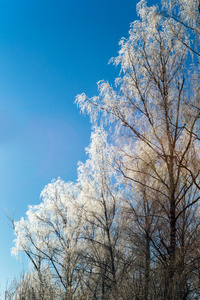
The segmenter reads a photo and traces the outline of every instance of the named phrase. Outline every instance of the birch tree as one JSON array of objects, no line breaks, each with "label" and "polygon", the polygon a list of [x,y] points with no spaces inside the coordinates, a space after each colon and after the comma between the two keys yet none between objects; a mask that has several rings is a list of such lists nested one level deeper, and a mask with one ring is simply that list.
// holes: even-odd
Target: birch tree
[{"label": "birch tree", "polygon": [[92,298],[105,299],[116,299],[120,293],[120,285],[123,280],[123,271],[125,274],[124,263],[122,259],[123,247],[122,240],[120,236],[120,224],[119,226],[121,193],[117,186],[115,174],[114,170],[111,166],[113,158],[112,151],[112,146],[107,143],[107,134],[101,128],[95,127],[91,136],[91,145],[85,150],[88,154],[88,159],[84,164],[79,162],[78,173],[78,183],[80,187],[79,201],[81,205],[82,214],[85,224],[85,230],[82,235],[87,242],[86,256],[88,266],[90,270],[88,280],[88,286],[93,290],[93,294]]},{"label": "birch tree", "polygon": [[[66,183],[60,179],[58,179],[45,187],[41,194],[43,200],[40,205],[30,206],[27,212],[27,219],[21,218],[20,221],[14,223],[14,228],[16,236],[15,245],[13,248],[12,253],[16,255],[20,252],[26,252],[42,281],[42,274],[47,273],[41,270],[49,269],[52,276],[55,282],[59,282],[64,299],[73,299],[74,295],[78,293],[83,268],[81,266],[81,253],[84,249],[84,245],[79,238],[81,233],[81,221],[73,205],[74,198],[76,194],[76,187],[71,183]],[[41,295],[39,299],[43,299]]]},{"label": "birch tree", "polygon": [[[199,128],[199,88],[198,84],[199,70],[193,65],[188,73],[187,58],[189,48],[185,46],[190,37],[185,27],[172,19],[170,23],[159,14],[156,6],[148,7],[143,0],[136,6],[140,20],[132,23],[128,39],[121,39],[119,56],[111,60],[116,65],[121,65],[120,76],[115,80],[115,89],[107,82],[102,81],[98,83],[99,95],[89,99],[85,94],[78,95],[76,101],[82,112],[87,112],[90,116],[92,122],[98,122],[99,118],[103,124],[110,125],[110,130],[113,130],[113,122],[115,122],[115,134],[113,139],[121,154],[121,159],[116,164],[118,171],[128,180],[144,186],[143,182],[138,175],[138,170],[135,170],[132,162],[136,158],[141,159],[140,154],[137,150],[136,143],[140,142],[142,147],[152,152],[146,163],[150,169],[146,172],[158,182],[155,192],[160,195],[160,203],[167,212],[167,223],[169,231],[169,245],[167,240],[167,261],[169,261],[168,290],[162,299],[179,299],[180,295],[172,289],[176,284],[177,240],[177,228],[179,220],[193,206],[199,201],[199,192],[195,193],[191,199],[188,195],[194,184],[198,187],[199,179],[199,144],[198,140]],[[176,27],[179,37],[171,30],[172,24]],[[180,203],[187,197],[186,205],[181,209]],[[155,188],[148,184],[146,186],[150,191]],[[187,293],[186,285],[181,298]],[[152,164],[150,160],[155,160],[157,164]],[[186,180],[182,181],[183,176]]]}]

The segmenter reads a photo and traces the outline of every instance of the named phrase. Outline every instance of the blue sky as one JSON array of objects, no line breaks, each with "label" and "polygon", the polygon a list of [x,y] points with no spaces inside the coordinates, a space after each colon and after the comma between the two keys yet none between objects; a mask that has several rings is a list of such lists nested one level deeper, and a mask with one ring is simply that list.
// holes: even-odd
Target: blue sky
[{"label": "blue sky", "polygon": [[90,97],[97,93],[96,82],[103,79],[113,82],[119,71],[114,67],[107,64],[110,58],[117,55],[119,41],[121,37],[128,37],[129,23],[136,19],[136,1],[130,0],[75,0],[0,0],[0,238],[1,242],[0,253],[0,286],[4,286],[6,281],[18,275],[27,262],[21,262],[10,256],[10,252],[14,235],[7,223],[5,208],[10,215],[15,210],[17,220],[24,215],[29,204],[38,204],[41,190],[54,178],[60,177],[68,182],[76,179],[76,167],[79,160],[84,161],[86,157],[84,148],[89,144],[91,128],[88,117],[81,116],[74,102],[75,95],[84,92]]}]

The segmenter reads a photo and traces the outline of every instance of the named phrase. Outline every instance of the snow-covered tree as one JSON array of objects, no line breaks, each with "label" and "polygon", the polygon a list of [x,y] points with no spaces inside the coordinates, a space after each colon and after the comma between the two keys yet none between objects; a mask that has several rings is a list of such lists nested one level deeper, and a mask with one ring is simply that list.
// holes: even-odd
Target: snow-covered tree
[{"label": "snow-covered tree", "polygon": [[[199,112],[199,74],[198,65],[188,66],[188,53],[192,50],[184,45],[189,42],[190,37],[186,27],[172,19],[164,18],[155,6],[149,7],[142,1],[136,6],[140,20],[132,23],[128,39],[122,39],[120,43],[120,49],[118,57],[112,59],[115,65],[120,65],[121,69],[119,77],[115,80],[115,89],[107,82],[99,82],[99,95],[89,99],[85,94],[78,95],[76,101],[82,112],[86,112],[90,115],[92,122],[98,122],[99,118],[102,124],[109,125],[111,131],[115,126],[115,134],[113,134],[113,142],[119,150],[119,159],[116,163],[116,167],[126,180],[145,187],[149,190],[154,190],[159,196],[159,202],[165,212],[169,237],[164,236],[166,244],[168,267],[168,273],[166,277],[168,289],[165,299],[180,299],[179,291],[173,291],[172,287],[175,286],[178,254],[178,238],[177,229],[179,221],[199,200],[199,189],[190,197],[190,192],[195,187],[199,187]],[[142,179],[144,174],[154,179],[154,186],[149,180],[145,184]],[[145,168],[141,169],[135,166],[135,161],[143,161]],[[188,293],[186,282],[181,297]],[[172,29],[172,25],[176,27],[176,33]]]},{"label": "snow-covered tree", "polygon": [[67,183],[60,179],[52,181],[43,191],[41,204],[29,207],[26,218],[13,223],[16,237],[13,253],[25,252],[30,259],[37,273],[40,290],[40,299],[45,299],[45,270],[48,270],[48,282],[54,283],[62,299],[126,299],[169,300],[192,299],[200,294],[200,229],[199,207],[200,191],[200,131],[200,70],[194,54],[199,56],[199,2],[195,0],[163,0],[160,7],[156,6],[147,7],[146,1],[142,0],[136,5],[139,19],[131,24],[128,38],[120,40],[120,48],[118,56],[110,61],[120,68],[120,73],[113,86],[104,80],[98,83],[99,95],[89,98],[84,94],[78,95],[76,101],[82,112],[89,113],[93,126],[91,143],[86,150],[89,159],[78,165],[78,177],[76,183]]},{"label": "snow-covered tree", "polygon": [[20,252],[24,252],[27,254],[43,282],[42,275],[45,268],[49,269],[55,281],[59,281],[63,291],[67,298],[71,300],[78,290],[82,274],[82,269],[80,260],[81,253],[84,249],[84,245],[83,240],[80,239],[81,231],[81,218],[76,212],[75,200],[77,193],[76,187],[71,183],[66,183],[60,179],[52,182],[45,187],[41,194],[42,200],[41,204],[29,207],[26,219],[22,218],[19,222],[14,222],[14,230],[17,237],[15,241],[15,245],[12,250],[12,254],[17,254]]},{"label": "snow-covered tree", "polygon": [[100,297],[100,299],[115,299],[118,292],[118,279],[122,280],[122,263],[121,256],[123,252],[122,243],[120,236],[120,228],[119,224],[120,210],[121,194],[117,186],[115,173],[112,167],[113,154],[112,153],[112,146],[107,143],[107,134],[101,128],[95,127],[91,136],[91,144],[86,150],[88,154],[88,159],[84,164],[79,162],[78,171],[78,183],[80,187],[79,201],[81,206],[82,214],[85,224],[85,230],[82,237],[87,241],[87,248],[85,254],[87,258],[90,275],[88,278],[88,284],[93,290],[93,297]]}]

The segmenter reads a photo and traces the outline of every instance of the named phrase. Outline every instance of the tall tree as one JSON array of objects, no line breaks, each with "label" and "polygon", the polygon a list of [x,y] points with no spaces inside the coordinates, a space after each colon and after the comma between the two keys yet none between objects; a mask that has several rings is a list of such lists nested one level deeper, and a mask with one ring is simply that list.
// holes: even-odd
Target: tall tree
[{"label": "tall tree", "polygon": [[[167,226],[169,223],[169,240],[163,237],[168,250],[166,255],[169,262],[168,280],[167,284],[168,290],[163,299],[179,299],[180,295],[172,288],[176,283],[177,242],[177,228],[179,220],[199,199],[199,192],[195,193],[193,198],[189,197],[190,190],[199,182],[199,158],[198,153],[199,145],[198,141],[199,125],[199,89],[198,84],[199,70],[193,65],[188,73],[187,54],[190,50],[185,45],[189,38],[186,28],[180,24],[176,22],[176,27],[179,37],[171,29],[173,21],[169,22],[159,14],[156,7],[147,7],[145,1],[141,1],[136,7],[141,20],[133,23],[129,32],[129,39],[121,39],[121,47],[118,57],[112,60],[114,64],[121,66],[120,76],[115,81],[116,86],[115,90],[109,83],[103,81],[99,82],[99,95],[89,99],[85,94],[77,96],[76,101],[83,112],[89,113],[93,122],[97,122],[99,115],[104,124],[110,124],[111,131],[113,127],[113,122],[115,122],[114,144],[119,148],[121,159],[116,163],[118,170],[128,180],[140,185],[144,185],[141,174],[145,174],[144,170],[135,169],[134,161],[144,159],[142,155],[144,148],[147,154],[146,163],[148,167],[147,174],[152,177],[159,183],[156,188],[148,184],[146,186],[149,190],[153,190],[160,195],[160,202],[167,214]],[[179,205],[187,198],[185,206]],[[183,291],[182,298],[187,291]],[[183,177],[187,179],[182,181]],[[140,143],[140,147],[136,146]]]},{"label": "tall tree", "polygon": [[101,128],[95,127],[91,136],[91,145],[86,149],[89,157],[85,163],[79,163],[78,172],[78,183],[80,187],[79,202],[80,208],[83,212],[82,214],[85,224],[85,230],[82,235],[86,241],[88,246],[86,250],[87,263],[91,273],[88,279],[88,286],[93,281],[93,297],[100,297],[100,299],[116,299],[117,295],[120,291],[119,286],[121,281],[123,281],[123,261],[120,259],[122,250],[119,225],[120,207],[119,205],[121,196],[119,189],[117,189],[114,169],[111,168],[112,154],[112,147],[107,144],[107,134]]}]

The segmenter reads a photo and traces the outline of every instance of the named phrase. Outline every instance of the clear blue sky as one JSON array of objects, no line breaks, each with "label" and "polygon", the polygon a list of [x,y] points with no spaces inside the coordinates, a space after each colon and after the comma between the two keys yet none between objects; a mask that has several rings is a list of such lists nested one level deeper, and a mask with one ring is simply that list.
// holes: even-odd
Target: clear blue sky
[{"label": "clear blue sky", "polygon": [[7,223],[5,208],[10,215],[15,210],[17,220],[24,215],[29,204],[38,204],[41,190],[54,178],[60,177],[68,182],[76,179],[76,167],[79,160],[84,161],[86,157],[84,149],[89,143],[91,129],[88,117],[81,116],[74,102],[75,95],[84,92],[89,96],[96,94],[96,82],[102,79],[113,81],[119,72],[116,68],[107,64],[110,58],[117,55],[119,41],[121,37],[128,37],[129,23],[136,19],[136,1],[130,0],[33,0],[0,0],[0,242],[0,285],[4,286],[7,279],[11,280],[14,275],[18,275],[24,264],[10,256],[10,252],[14,235]]}]

